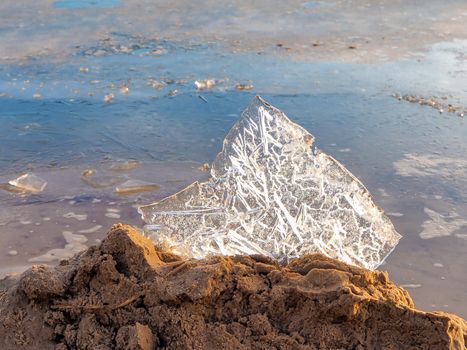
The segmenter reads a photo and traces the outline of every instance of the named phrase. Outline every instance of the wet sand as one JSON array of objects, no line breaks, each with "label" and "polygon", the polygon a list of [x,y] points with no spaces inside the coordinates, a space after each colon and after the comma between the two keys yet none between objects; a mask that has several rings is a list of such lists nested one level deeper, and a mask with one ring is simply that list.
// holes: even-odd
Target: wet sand
[{"label": "wet sand", "polygon": [[[465,37],[465,21],[467,17],[467,5],[462,1],[426,1],[422,4],[387,0],[378,2],[361,0],[349,1],[261,1],[257,2],[239,1],[234,4],[224,1],[204,1],[201,5],[184,0],[151,2],[146,0],[113,2],[113,6],[86,6],[73,6],[77,1],[61,1],[70,6],[57,6],[57,2],[51,0],[29,1],[20,4],[4,1],[0,5],[0,30],[4,33],[0,38],[0,47],[4,48],[0,60],[15,61],[48,54],[58,60],[64,60],[74,48],[90,40],[96,41],[108,38],[108,33],[129,33],[140,36],[190,42],[197,45],[209,43],[220,43],[233,52],[261,53],[278,55],[300,60],[336,60],[360,62],[375,62],[413,56],[435,43]],[[51,37],[46,29],[36,30],[46,25],[61,28]]]},{"label": "wet sand", "polygon": [[186,260],[166,250],[160,249],[129,226],[119,224],[113,226],[100,246],[91,248],[81,255],[62,263],[55,269],[37,265],[17,279],[13,278],[0,283],[0,344],[7,348],[21,347],[25,349],[110,348],[152,349],[156,348],[177,349],[197,348],[210,349],[290,348],[295,349],[366,349],[370,348],[425,349],[463,349],[467,335],[467,323],[457,316],[443,313],[428,313],[415,309],[409,293],[393,284],[384,272],[374,272],[347,265],[319,254],[306,255],[283,265],[265,256],[215,256],[200,260]]}]

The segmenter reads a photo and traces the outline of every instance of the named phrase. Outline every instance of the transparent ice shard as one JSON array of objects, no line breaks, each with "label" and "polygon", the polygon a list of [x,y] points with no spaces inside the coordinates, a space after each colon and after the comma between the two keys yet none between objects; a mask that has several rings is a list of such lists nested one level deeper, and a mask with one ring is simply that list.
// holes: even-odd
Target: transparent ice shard
[{"label": "transparent ice shard", "polygon": [[130,179],[119,185],[115,188],[115,193],[121,195],[126,195],[138,193],[143,192],[152,191],[156,190],[160,188],[160,186],[156,184],[147,182],[146,181],[136,180]]},{"label": "transparent ice shard", "polygon": [[211,254],[263,254],[284,261],[310,253],[319,252],[342,261],[369,269],[377,268],[398,243],[400,236],[395,230],[391,222],[381,209],[375,205],[367,189],[339,162],[313,146],[314,137],[303,128],[289,120],[283,113],[257,96],[244,112],[225,138],[222,151],[218,155],[211,168],[212,179],[203,183],[196,182],[178,193],[153,204],[140,207],[139,211],[147,225],[156,229],[148,234],[158,243],[172,248],[176,252],[194,258],[202,258]]},{"label": "transparent ice shard", "polygon": [[114,171],[126,171],[134,169],[140,166],[140,162],[137,160],[133,159],[129,159],[129,160],[122,162],[117,162],[111,165],[110,169]]},{"label": "transparent ice shard", "polygon": [[38,176],[32,173],[27,173],[22,175],[15,179],[9,181],[10,185],[22,190],[29,192],[36,193],[42,192],[46,188],[47,182]]},{"label": "transparent ice shard", "polygon": [[81,175],[81,180],[86,184],[91,187],[96,188],[105,188],[114,186],[122,183],[126,181],[128,177],[121,175],[116,176],[112,174],[99,174],[96,170],[92,169],[85,169]]}]

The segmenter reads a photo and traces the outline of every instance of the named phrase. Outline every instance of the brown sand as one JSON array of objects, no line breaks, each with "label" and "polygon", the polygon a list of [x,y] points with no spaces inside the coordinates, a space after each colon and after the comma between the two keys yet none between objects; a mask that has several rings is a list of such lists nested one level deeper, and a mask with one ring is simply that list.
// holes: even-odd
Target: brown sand
[{"label": "brown sand", "polygon": [[281,267],[274,261],[261,256],[213,257],[202,261],[185,260],[166,251],[160,250],[128,225],[114,225],[100,247],[93,247],[54,268],[37,265],[16,278],[10,277],[0,282],[0,349],[152,349],[156,348],[177,349],[464,349],[467,337],[467,323],[456,316],[440,313],[427,313],[416,310],[408,293],[390,282],[386,272],[373,272],[350,266],[317,254],[303,257]]}]

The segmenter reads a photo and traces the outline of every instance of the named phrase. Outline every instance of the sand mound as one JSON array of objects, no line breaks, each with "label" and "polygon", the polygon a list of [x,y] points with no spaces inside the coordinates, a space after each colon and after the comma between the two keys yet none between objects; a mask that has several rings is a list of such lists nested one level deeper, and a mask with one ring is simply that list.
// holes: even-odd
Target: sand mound
[{"label": "sand mound", "polygon": [[166,251],[159,250],[128,225],[114,225],[100,247],[93,247],[68,261],[63,261],[58,267],[36,266],[16,278],[5,279],[0,284],[0,349],[152,349],[156,348],[177,349],[464,349],[467,328],[464,320],[451,315],[418,311],[413,308],[413,303],[407,292],[391,283],[386,272],[373,272],[350,266],[317,254],[305,256],[281,267],[274,261],[261,256],[215,257],[199,261],[185,260]]}]

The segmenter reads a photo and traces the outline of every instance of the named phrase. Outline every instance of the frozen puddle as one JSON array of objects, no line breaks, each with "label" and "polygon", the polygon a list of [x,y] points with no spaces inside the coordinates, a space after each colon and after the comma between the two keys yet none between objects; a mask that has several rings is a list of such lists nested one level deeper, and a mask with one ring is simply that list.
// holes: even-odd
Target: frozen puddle
[{"label": "frozen puddle", "polygon": [[27,261],[31,262],[52,262],[70,258],[77,253],[87,249],[87,247],[84,243],[88,240],[86,236],[78,234],[74,234],[69,231],[63,231],[63,236],[66,242],[65,248],[59,248],[50,250],[46,253],[42,255],[32,258]]},{"label": "frozen puddle", "polygon": [[289,120],[283,113],[257,96],[244,112],[225,138],[222,151],[218,155],[211,168],[212,179],[203,183],[196,182],[178,193],[159,202],[138,208],[143,218],[150,225],[162,225],[152,237],[160,243],[171,247],[178,253],[201,259],[210,254],[261,254],[284,260],[295,258],[308,253],[320,252],[348,263],[371,269],[377,268],[396,245],[400,238],[387,216],[374,203],[368,191],[344,166],[334,159],[313,146],[314,137],[303,128]]},{"label": "frozen puddle", "polygon": [[423,239],[427,239],[454,235],[459,238],[467,239],[467,234],[461,233],[467,229],[467,220],[460,217],[458,213],[453,212],[448,215],[443,215],[435,211],[428,208],[424,208],[424,212],[429,216],[429,219],[425,221],[422,225],[422,230],[419,235]]}]

